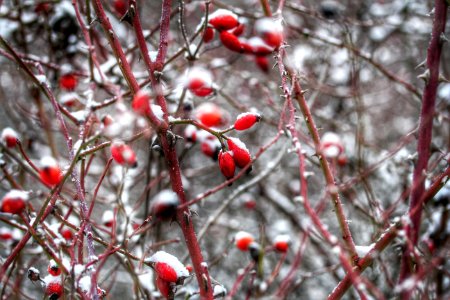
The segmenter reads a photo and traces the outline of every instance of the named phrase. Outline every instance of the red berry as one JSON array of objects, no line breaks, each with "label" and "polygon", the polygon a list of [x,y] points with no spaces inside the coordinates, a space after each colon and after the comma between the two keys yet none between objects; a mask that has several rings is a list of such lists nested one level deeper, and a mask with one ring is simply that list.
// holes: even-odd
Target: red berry
[{"label": "red berry", "polygon": [[290,237],[287,235],[279,235],[275,238],[274,243],[274,247],[277,251],[282,252],[287,252],[288,249],[290,244]]},{"label": "red berry", "polygon": [[179,204],[179,200],[178,195],[174,192],[170,190],[162,190],[157,194],[153,197],[151,207],[152,214],[157,218],[164,220],[168,220],[172,219],[175,215]]},{"label": "red berry", "polygon": [[106,297],[107,294],[105,290],[97,286],[97,295],[101,298],[99,299],[104,299],[102,298]]},{"label": "red berry", "polygon": [[281,23],[270,18],[262,18],[255,23],[255,27],[256,31],[268,45],[273,47],[277,49],[281,44],[283,40],[283,29]]},{"label": "red berry", "polygon": [[184,135],[185,139],[189,142],[194,143],[197,141],[197,130],[195,126],[190,124],[190,125],[187,126],[184,131]]},{"label": "red berry", "polygon": [[78,81],[77,76],[71,73],[67,73],[67,74],[62,75],[59,80],[59,84],[62,89],[67,90],[74,90],[77,85]]},{"label": "red berry", "polygon": [[51,11],[52,7],[50,3],[48,3],[42,2],[35,5],[34,11],[38,14],[47,14]]},{"label": "red berry", "polygon": [[49,274],[53,276],[59,276],[61,274],[61,270],[58,265],[54,260],[51,260],[49,264],[47,269]]},{"label": "red berry", "polygon": [[62,229],[61,232],[62,237],[67,241],[71,241],[73,238],[73,233],[70,229],[66,228],[64,229]]},{"label": "red berry", "polygon": [[259,37],[253,37],[247,41],[247,43],[251,49],[252,53],[258,56],[265,56],[271,54],[275,49],[271,46],[268,45],[264,40]]},{"label": "red berry", "polygon": [[51,298],[49,299],[55,300],[62,296],[64,290],[62,285],[61,282],[57,281],[52,281],[46,284],[46,294]]},{"label": "red berry", "polygon": [[209,71],[202,68],[193,68],[189,73],[187,77],[185,82],[185,86],[195,95],[201,97],[205,97],[211,95],[214,91],[212,76]]},{"label": "red berry", "polygon": [[216,29],[216,30],[221,31],[228,30],[237,27],[239,24],[237,15],[232,12],[228,10],[222,9],[220,9],[214,12],[215,13],[210,14],[208,23]]},{"label": "red berry", "polygon": [[132,148],[128,145],[124,143],[121,141],[114,141],[111,145],[111,155],[114,160],[119,164],[124,166],[133,168],[137,167],[137,164],[136,155]]},{"label": "red berry", "polygon": [[238,37],[242,35],[245,29],[245,25],[241,23],[241,24],[238,25],[238,26],[231,30],[230,31],[232,34]]},{"label": "red berry", "polygon": [[203,35],[203,40],[206,44],[207,43],[211,42],[214,38],[215,34],[214,29],[211,27],[206,27],[206,28]]},{"label": "red berry", "polygon": [[178,258],[166,252],[162,251],[158,251],[147,260],[145,261],[153,267],[157,276],[166,282],[179,283],[183,280],[189,276],[189,272],[185,267],[178,259]]},{"label": "red berry", "polygon": [[113,226],[114,222],[114,212],[110,210],[107,210],[103,212],[102,219],[102,224],[106,227],[111,228]]},{"label": "red berry", "polygon": [[1,228],[0,229],[0,240],[7,241],[12,240],[13,236],[13,232],[8,228],[3,227]]},{"label": "red berry", "polygon": [[265,56],[255,56],[255,61],[257,65],[263,72],[268,73],[269,71],[269,61],[267,57]]},{"label": "red berry", "polygon": [[19,138],[19,137],[16,131],[9,127],[5,128],[4,128],[1,134],[1,141],[9,148],[13,148],[17,145]]},{"label": "red berry", "polygon": [[144,90],[139,90],[134,96],[131,105],[134,112],[140,115],[141,115],[145,116],[150,114],[151,110],[150,109],[150,102],[151,98],[150,93]]},{"label": "red berry", "polygon": [[59,184],[63,178],[63,175],[60,168],[55,160],[51,157],[43,157],[40,162],[41,168],[39,172],[39,174],[41,181],[45,184],[49,186],[53,186]]},{"label": "red berry", "polygon": [[195,116],[201,123],[208,127],[214,127],[222,125],[224,122],[224,118],[223,113],[220,107],[212,103],[207,102],[200,105],[196,110]]},{"label": "red berry", "polygon": [[24,211],[26,207],[26,203],[28,200],[28,195],[26,192],[19,190],[11,190],[4,196],[1,202],[1,211],[7,213],[15,214],[19,214]]},{"label": "red berry", "polygon": [[218,156],[218,154],[221,148],[221,144],[220,143],[217,139],[213,138],[214,139],[205,139],[201,144],[201,149],[202,153],[209,157],[210,157],[214,160],[217,160]]},{"label": "red berry", "polygon": [[173,267],[168,264],[164,262],[157,262],[154,267],[155,271],[158,275],[160,278],[168,282],[176,282],[178,277],[176,272]]},{"label": "red berry", "polygon": [[255,201],[252,199],[246,199],[244,202],[245,209],[246,208],[250,210],[251,210],[255,209],[257,205],[256,201]]},{"label": "red berry", "polygon": [[331,132],[326,132],[323,136],[321,140],[321,144],[320,148],[322,155],[323,155],[328,158],[334,158],[338,157],[343,154],[344,150],[344,147],[340,137],[335,133]]},{"label": "red berry", "polygon": [[221,149],[218,156],[219,166],[222,173],[226,178],[227,179],[234,177],[235,169],[236,165],[232,155],[231,151],[229,151],[223,152]]},{"label": "red berry", "polygon": [[234,51],[235,52],[242,53],[244,52],[244,48],[240,40],[236,36],[231,33],[227,31],[224,31],[220,33],[220,39],[223,45],[230,50]]},{"label": "red berry", "polygon": [[111,115],[107,114],[108,115],[104,115],[101,120],[102,124],[104,128],[110,125],[114,122],[114,120]]},{"label": "red berry", "polygon": [[251,158],[250,153],[246,147],[246,145],[237,138],[228,138],[227,142],[229,149],[233,154],[233,159],[236,164],[239,168],[243,168],[244,167],[251,162]]},{"label": "red berry", "polygon": [[193,271],[193,266],[189,264],[188,264],[185,266],[189,273],[192,273]]},{"label": "red berry", "polygon": [[81,103],[77,94],[73,92],[69,92],[71,93],[66,93],[60,97],[59,102],[63,105],[67,107],[72,108]]},{"label": "red berry", "polygon": [[115,10],[117,14],[121,16],[125,14],[126,13],[128,8],[127,1],[125,0],[114,0],[114,1],[113,5]]},{"label": "red berry", "polygon": [[339,166],[345,166],[347,164],[348,160],[347,156],[343,153],[339,155],[337,159],[337,162]]},{"label": "red berry", "polygon": [[234,126],[235,130],[245,130],[251,128],[257,121],[258,123],[261,118],[260,114],[248,112],[247,113],[243,113],[237,116]]},{"label": "red berry", "polygon": [[242,251],[247,251],[251,243],[254,242],[254,238],[250,233],[242,231],[239,232],[235,234],[235,244],[238,249]]},{"label": "red berry", "polygon": [[160,291],[161,295],[167,299],[172,299],[173,297],[173,292],[171,283],[164,280],[158,276],[157,276],[156,280],[156,284],[159,291]]}]

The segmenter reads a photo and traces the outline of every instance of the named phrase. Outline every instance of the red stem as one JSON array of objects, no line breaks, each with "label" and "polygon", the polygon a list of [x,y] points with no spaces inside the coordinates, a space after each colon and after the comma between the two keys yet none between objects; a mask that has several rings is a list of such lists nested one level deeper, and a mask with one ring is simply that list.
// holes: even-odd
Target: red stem
[{"label": "red stem", "polygon": [[[177,213],[177,220],[182,230],[190,256],[199,286],[201,299],[213,299],[213,291],[209,275],[207,269],[202,267],[202,263],[204,262],[200,247],[193,226],[193,221],[191,217],[191,213],[188,206],[182,206]],[[179,161],[175,150],[174,145],[170,145],[167,136],[167,130],[163,130],[160,135],[161,143],[169,172],[173,191],[178,195],[181,205],[187,203],[186,197],[182,183]]]},{"label": "red stem", "polygon": [[[430,154],[430,148],[432,136],[433,118],[435,111],[435,104],[437,89],[439,82],[439,68],[443,42],[442,36],[445,31],[448,3],[444,0],[435,0],[434,18],[431,41],[428,48],[427,59],[427,65],[429,72],[429,78],[426,84],[422,99],[422,107],[420,115],[419,133],[417,149],[418,153],[418,160],[414,170],[409,210],[411,212],[420,202],[425,191],[424,181]],[[406,230],[406,234],[413,247],[417,244],[421,220],[422,207],[409,214],[411,221]],[[414,271],[414,266],[411,257],[411,249],[405,247],[402,258],[402,263],[399,278],[400,283],[407,279]],[[403,294],[401,299],[406,299],[407,295]]]}]

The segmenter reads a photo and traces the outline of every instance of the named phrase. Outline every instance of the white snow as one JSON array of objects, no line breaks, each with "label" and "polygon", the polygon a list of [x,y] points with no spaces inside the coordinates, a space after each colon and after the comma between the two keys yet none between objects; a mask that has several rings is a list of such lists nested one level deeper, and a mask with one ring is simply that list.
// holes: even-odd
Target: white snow
[{"label": "white snow", "polygon": [[245,238],[249,238],[253,239],[253,235],[247,232],[243,231],[240,231],[236,233],[235,237],[235,241],[241,240],[241,239]]},{"label": "white snow", "polygon": [[245,144],[246,143],[244,143],[238,138],[229,137],[229,138],[236,146],[237,147],[249,153],[249,151]]},{"label": "white snow", "polygon": [[14,190],[10,190],[3,198],[4,199],[8,198],[11,199],[20,199],[24,201],[27,201],[29,198],[29,193],[21,190],[12,189]]},{"label": "white snow", "polygon": [[91,289],[91,280],[90,276],[83,276],[79,281],[78,286],[82,291],[86,293],[90,291]]},{"label": "white snow", "polygon": [[40,84],[45,84],[47,81],[47,77],[44,75],[35,75],[36,78]]},{"label": "white snow", "polygon": [[47,285],[51,283],[60,283],[61,281],[61,276],[57,276],[47,275],[47,276],[43,278],[43,281],[45,285]]},{"label": "white snow", "polygon": [[138,278],[141,285],[145,290],[149,291],[153,291],[155,288],[153,284],[153,272],[149,272],[142,274],[138,275]]},{"label": "white snow", "polygon": [[290,235],[286,234],[281,234],[283,235],[279,235],[275,237],[274,242],[275,243],[290,243],[291,240]]},{"label": "white snow", "polygon": [[374,248],[375,244],[373,243],[367,246],[361,246],[357,245],[355,246],[358,256],[363,257],[367,255],[367,253],[368,253]]},{"label": "white snow", "polygon": [[226,16],[228,15],[234,17],[236,19],[238,19],[238,16],[236,14],[229,10],[225,9],[218,9],[209,15],[208,20],[209,18],[209,21],[217,17]]},{"label": "white snow", "polygon": [[281,23],[281,19],[273,20],[275,19],[269,18],[260,18],[262,19],[258,19],[255,23],[255,29],[257,33],[262,34],[268,32],[281,32],[283,31],[283,27]]},{"label": "white snow", "polygon": [[216,285],[215,284],[214,289],[213,295],[216,297],[221,296],[225,296],[227,293],[227,291],[225,287],[221,285]]},{"label": "white snow", "polygon": [[163,120],[163,113],[162,108],[158,105],[154,104],[150,104],[150,107],[153,113],[159,120]]},{"label": "white snow", "polygon": [[56,161],[53,157],[49,156],[43,156],[45,157],[41,158],[40,163],[41,168],[53,167],[57,166],[57,162]]}]

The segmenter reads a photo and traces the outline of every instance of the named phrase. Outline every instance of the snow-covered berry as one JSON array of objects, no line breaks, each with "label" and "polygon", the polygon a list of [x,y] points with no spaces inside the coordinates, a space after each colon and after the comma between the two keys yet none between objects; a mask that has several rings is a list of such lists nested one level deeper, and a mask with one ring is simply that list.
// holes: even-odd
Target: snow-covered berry
[{"label": "snow-covered berry", "polygon": [[178,259],[178,258],[164,251],[158,251],[145,261],[149,263],[153,268],[158,277],[165,281],[174,283],[181,284],[185,278],[189,277],[189,271],[185,267]]},{"label": "snow-covered berry", "polygon": [[344,147],[340,137],[335,133],[333,132],[327,132],[322,136],[320,148],[321,152],[325,157],[330,158],[336,158],[340,156],[344,151]]},{"label": "snow-covered berry", "polygon": [[140,115],[144,116],[148,116],[151,112],[150,107],[151,96],[149,92],[145,90],[139,90],[134,96],[131,105],[134,112]]},{"label": "snow-covered berry", "polygon": [[244,167],[251,162],[251,158],[250,153],[245,144],[237,138],[230,138],[232,137],[228,138],[227,142],[229,149],[232,153],[233,159],[236,164],[239,168],[243,168]]},{"label": "snow-covered berry", "polygon": [[161,191],[152,198],[151,205],[151,209],[153,216],[159,219],[166,220],[172,219],[176,213],[179,204],[179,200],[178,195],[174,192],[170,190],[166,189]]},{"label": "snow-covered berry", "polygon": [[282,234],[275,237],[273,244],[275,249],[280,252],[287,252],[288,249],[291,241],[290,238],[290,236],[286,234]]},{"label": "snow-covered berry", "polygon": [[1,134],[1,142],[9,148],[13,148],[17,145],[19,138],[19,136],[17,132],[13,129],[9,127],[5,127],[7,128],[4,128]]},{"label": "snow-covered berry", "polygon": [[27,272],[27,276],[29,279],[30,280],[34,282],[41,280],[40,275],[40,274],[39,270],[33,267],[30,267]]},{"label": "snow-covered berry", "polygon": [[45,184],[49,186],[54,186],[60,183],[63,178],[63,175],[61,170],[58,164],[54,158],[49,156],[45,156],[47,157],[43,157],[40,161],[40,167],[39,174],[41,181]]},{"label": "snow-covered berry", "polygon": [[6,227],[1,227],[0,230],[0,240],[5,242],[9,241],[13,239],[13,233],[11,229]]},{"label": "snow-covered berry", "polygon": [[224,113],[220,107],[215,104],[208,102],[206,102],[197,107],[195,111],[195,116],[197,120],[198,120],[204,125],[208,127],[217,127],[222,125],[225,121]]},{"label": "snow-covered berry", "polygon": [[283,41],[283,28],[280,21],[269,18],[262,18],[257,20],[255,24],[255,29],[257,33],[268,45],[273,47],[277,49]]},{"label": "snow-covered berry", "polygon": [[102,216],[102,224],[106,227],[111,228],[113,226],[114,222],[114,212],[110,210],[105,210]]},{"label": "snow-covered berry", "polygon": [[203,140],[201,143],[201,150],[203,154],[213,159],[213,160],[217,160],[218,159],[218,155],[221,148],[221,145],[219,141],[213,136],[211,137],[213,138],[208,138]]},{"label": "snow-covered berry", "polygon": [[64,292],[64,288],[61,282],[61,278],[60,276],[56,276],[48,275],[43,280],[45,287],[45,291],[46,295],[48,295],[50,300],[55,300],[60,298]]},{"label": "snow-covered berry", "polygon": [[239,25],[238,16],[232,12],[228,10],[224,9],[219,9],[209,15],[209,19],[208,23],[216,29],[216,30],[221,31],[233,29]]},{"label": "snow-covered berry", "polygon": [[251,128],[254,124],[260,121],[261,117],[258,113],[247,112],[239,115],[238,115],[234,124],[234,128],[241,131],[244,130]]},{"label": "snow-covered berry", "polygon": [[242,53],[244,52],[244,48],[239,38],[230,32],[226,31],[222,31],[220,34],[220,39],[223,45],[230,50],[235,52]]},{"label": "snow-covered berry", "polygon": [[197,128],[193,125],[191,124],[187,126],[186,127],[184,131],[184,135],[185,139],[189,142],[194,143],[197,141]]},{"label": "snow-covered berry", "polygon": [[227,179],[234,177],[234,176],[236,165],[231,151],[227,151],[223,152],[222,149],[219,153],[218,157],[219,167],[222,173],[225,177]]},{"label": "snow-covered berry", "polygon": [[55,276],[59,276],[61,274],[61,270],[59,266],[54,260],[50,260],[47,270],[50,275]]},{"label": "snow-covered berry", "polygon": [[275,48],[269,45],[260,37],[252,37],[246,42],[251,48],[252,53],[258,56],[263,56],[271,54],[275,49]]},{"label": "snow-covered berry", "polygon": [[195,67],[189,71],[184,81],[184,86],[192,93],[197,96],[201,97],[205,97],[211,95],[214,91],[213,82],[213,78],[211,72],[203,68],[199,67]]},{"label": "snow-covered berry", "polygon": [[242,251],[247,251],[249,247],[250,244],[254,242],[254,236],[249,233],[244,231],[240,231],[236,233],[234,240],[235,240],[235,244],[238,249]]},{"label": "snow-covered berry", "polygon": [[128,145],[121,141],[113,141],[111,145],[111,155],[114,160],[119,164],[124,166],[133,168],[137,167],[137,160],[136,155],[132,148]]},{"label": "snow-covered berry", "polygon": [[7,213],[15,214],[19,214],[24,211],[26,207],[26,203],[28,200],[28,193],[24,191],[18,190],[12,189],[14,190],[10,190],[6,195],[5,194],[1,201],[1,211]]}]

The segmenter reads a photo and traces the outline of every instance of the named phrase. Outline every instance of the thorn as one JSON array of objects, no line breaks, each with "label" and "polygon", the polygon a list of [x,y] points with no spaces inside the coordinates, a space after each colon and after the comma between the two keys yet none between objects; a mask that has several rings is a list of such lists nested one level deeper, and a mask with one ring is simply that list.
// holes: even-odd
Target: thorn
[{"label": "thorn", "polygon": [[132,25],[134,17],[135,17],[135,13],[136,9],[134,4],[131,4],[129,8],[125,14],[120,18],[120,22],[126,22]]},{"label": "thorn", "polygon": [[430,75],[429,69],[426,70],[426,71],[418,76],[416,77],[422,79],[426,82],[424,83],[428,83]]},{"label": "thorn", "polygon": [[443,44],[448,42],[449,40],[446,36],[444,32],[443,31],[440,35],[440,43]]}]

